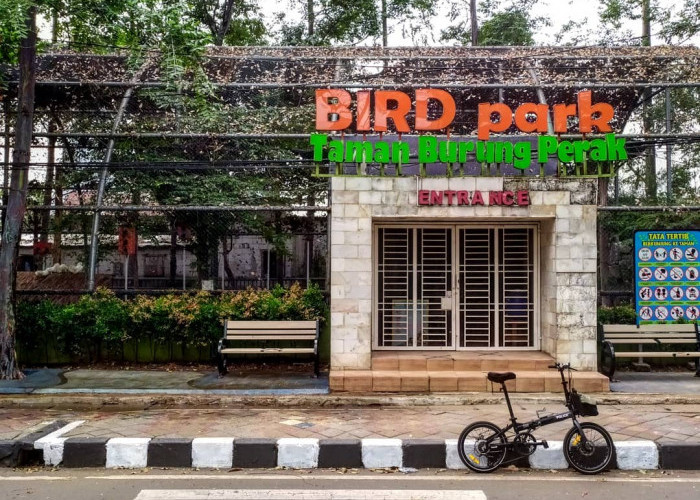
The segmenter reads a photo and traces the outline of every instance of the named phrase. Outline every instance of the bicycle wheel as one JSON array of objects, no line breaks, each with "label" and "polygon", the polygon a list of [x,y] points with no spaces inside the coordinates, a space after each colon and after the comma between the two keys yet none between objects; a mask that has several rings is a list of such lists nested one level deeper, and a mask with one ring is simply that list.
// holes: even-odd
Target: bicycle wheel
[{"label": "bicycle wheel", "polygon": [[505,443],[507,439],[500,432],[500,428],[492,423],[484,421],[480,421],[471,424],[465,428],[459,436],[457,445],[459,457],[466,466],[473,471],[478,472],[490,472],[496,469],[504,460],[506,453]]},{"label": "bicycle wheel", "polygon": [[590,422],[584,422],[579,424],[585,441],[582,438],[581,434],[576,426],[569,430],[563,442],[563,449],[566,460],[576,470],[584,474],[596,474],[606,469],[610,464],[612,460],[614,452],[614,446],[612,438],[606,430],[600,425]]}]

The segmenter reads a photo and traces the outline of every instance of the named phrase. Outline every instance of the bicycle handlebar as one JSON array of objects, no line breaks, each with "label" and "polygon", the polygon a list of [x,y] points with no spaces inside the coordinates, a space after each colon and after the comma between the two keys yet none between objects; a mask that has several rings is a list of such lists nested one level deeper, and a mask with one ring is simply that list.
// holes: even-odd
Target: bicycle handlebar
[{"label": "bicycle handlebar", "polygon": [[565,364],[561,364],[557,362],[553,365],[549,365],[548,368],[552,369],[556,369],[560,371],[566,370],[577,371],[579,371],[571,367],[569,363]]}]

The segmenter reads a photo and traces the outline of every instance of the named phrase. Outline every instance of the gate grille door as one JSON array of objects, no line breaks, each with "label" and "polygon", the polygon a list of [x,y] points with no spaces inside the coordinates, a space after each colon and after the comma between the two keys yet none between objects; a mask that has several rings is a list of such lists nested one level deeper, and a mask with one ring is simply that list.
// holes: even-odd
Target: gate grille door
[{"label": "gate grille door", "polygon": [[460,254],[459,258],[460,286],[461,293],[459,308],[459,330],[461,334],[459,347],[486,348],[492,346],[494,342],[495,307],[494,264],[492,252],[493,240],[493,229],[460,229],[459,234]]},{"label": "gate grille door", "polygon": [[417,322],[417,347],[447,347],[452,346],[452,316],[451,312],[452,300],[452,230],[443,228],[417,229],[417,265],[418,281],[417,294],[418,300],[417,304],[420,318]]},{"label": "gate grille door", "polygon": [[500,232],[499,273],[499,295],[498,299],[500,319],[499,338],[498,345],[504,347],[528,347],[533,346],[534,292],[533,229],[527,228],[504,228],[496,231]]},{"label": "gate grille door", "polygon": [[[537,304],[536,298],[536,227],[495,226],[377,227],[376,322],[377,333],[375,347],[381,349],[443,349],[538,348],[535,332]],[[457,270],[453,276],[453,264]]]},{"label": "gate grille door", "polygon": [[413,281],[414,277],[413,266],[413,230],[406,228],[380,228],[378,242],[378,302],[377,306],[379,329],[379,346],[409,347],[414,346],[414,331]]},{"label": "gate grille door", "polygon": [[506,227],[465,228],[459,229],[459,279],[461,294],[459,302],[459,348],[527,348],[536,347],[534,334],[535,316],[535,227]]},{"label": "gate grille door", "polygon": [[426,349],[452,347],[453,343],[451,306],[452,300],[452,228],[388,228],[380,227],[378,231],[377,306],[378,332],[378,347],[398,347]]}]

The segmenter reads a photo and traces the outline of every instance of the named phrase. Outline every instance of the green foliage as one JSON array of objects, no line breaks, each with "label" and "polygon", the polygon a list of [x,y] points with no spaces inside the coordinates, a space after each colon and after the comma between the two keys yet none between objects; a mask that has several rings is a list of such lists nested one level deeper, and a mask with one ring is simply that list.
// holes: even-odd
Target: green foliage
[{"label": "green foliage", "polygon": [[370,37],[376,37],[380,35],[379,13],[375,0],[316,0],[313,4],[314,13],[313,34],[308,33],[308,3],[304,1],[305,19],[300,22],[286,23],[284,14],[281,15],[282,29],[282,45],[321,45],[342,44],[353,44]]},{"label": "green foliage", "polygon": [[20,40],[27,35],[26,22],[30,6],[34,3],[30,0],[0,0],[0,64],[15,64],[17,60],[19,45]]},{"label": "green foliage", "polygon": [[[683,44],[700,32],[700,0],[686,0],[681,8],[676,12],[669,9],[667,4],[658,0],[647,0],[649,4],[649,19],[651,27],[651,38],[661,39],[664,44]],[[600,19],[603,26],[602,43],[612,45],[642,45],[644,40],[638,35],[642,32],[643,10],[644,0],[601,0],[599,8]],[[628,20],[638,22],[638,28],[633,31],[623,29],[623,23]],[[652,40],[652,44],[659,43]]]},{"label": "green foliage", "polygon": [[[278,15],[281,26],[281,45],[334,45],[339,44],[354,45],[373,38],[378,39],[383,35],[382,22],[383,13],[380,0],[313,0],[313,34],[309,35],[309,3],[305,0],[301,2],[304,9],[304,21],[287,22],[285,13]],[[387,20],[400,20],[404,25],[404,35],[415,39],[416,33],[430,23],[430,19],[435,13],[436,0],[385,0]]]},{"label": "green foliage", "polygon": [[623,306],[605,307],[598,307],[598,322],[602,324],[636,324],[636,313],[633,305],[624,305]]},{"label": "green foliage", "polygon": [[54,314],[49,320],[53,326],[59,346],[64,353],[74,355],[81,359],[91,361],[100,359],[103,347],[110,351],[119,350],[122,344],[130,338],[127,329],[128,311],[125,303],[119,299],[110,290],[100,289],[94,295],[81,297],[76,303],[70,304],[62,308],[50,309]]},{"label": "green foliage", "polygon": [[325,320],[328,309],[319,287],[313,286],[303,290],[298,283],[288,288],[276,287],[271,290],[246,290],[215,295],[205,292],[193,294],[174,294],[158,296],[137,296],[131,301],[120,300],[111,291],[100,289],[93,295],[85,295],[73,304],[62,305],[47,301],[36,303],[20,302],[17,310],[18,344],[22,350],[36,352],[50,342],[54,342],[62,353],[81,361],[97,361],[105,353],[113,359],[120,357],[127,345],[138,347],[139,343],[150,346],[152,361],[156,361],[158,348],[167,347],[172,360],[174,347],[187,348],[213,349],[221,336],[222,320]]},{"label": "green foliage", "polygon": [[483,23],[479,31],[479,45],[486,46],[527,46],[534,45],[533,34],[530,25],[530,21],[527,13],[520,11],[510,11],[496,14],[490,19]]},{"label": "green foliage", "polygon": [[[549,20],[542,17],[535,17],[531,16],[531,10],[538,0],[520,0],[508,3],[504,6],[500,0],[488,0],[480,3],[479,8],[480,21],[478,31],[478,46],[529,46],[534,45],[533,34],[541,27],[549,24]],[[441,32],[441,42],[456,41],[463,45],[471,45],[471,26],[468,21],[469,14],[462,9],[453,7],[450,16],[450,21],[458,21]]]}]

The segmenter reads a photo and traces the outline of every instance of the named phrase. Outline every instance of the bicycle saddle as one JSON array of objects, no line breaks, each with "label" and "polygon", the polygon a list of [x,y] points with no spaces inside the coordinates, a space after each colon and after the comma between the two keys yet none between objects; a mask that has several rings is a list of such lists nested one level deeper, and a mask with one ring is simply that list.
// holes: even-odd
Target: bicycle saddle
[{"label": "bicycle saddle", "polygon": [[502,373],[496,372],[489,372],[487,375],[488,380],[495,383],[503,383],[509,380],[512,380],[516,378],[515,373],[511,372],[506,372]]}]

